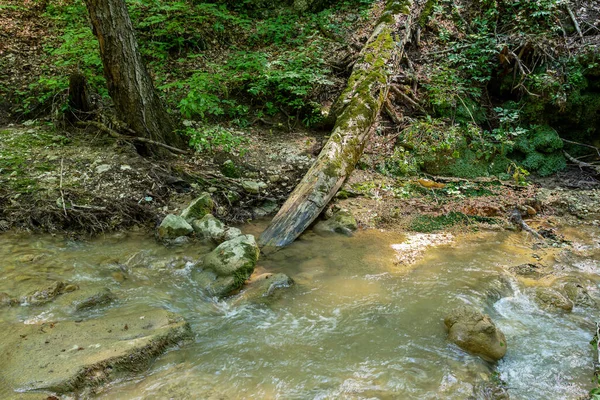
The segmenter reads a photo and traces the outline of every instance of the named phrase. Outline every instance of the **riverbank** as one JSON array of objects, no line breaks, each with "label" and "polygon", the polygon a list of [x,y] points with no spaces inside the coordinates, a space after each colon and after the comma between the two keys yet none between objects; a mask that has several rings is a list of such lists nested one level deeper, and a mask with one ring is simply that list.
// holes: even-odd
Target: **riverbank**
[{"label": "riverbank", "polygon": [[[325,139],[322,134],[306,131],[271,133],[256,129],[246,131],[247,150],[243,154],[232,152],[177,156],[164,160],[140,157],[130,143],[122,143],[101,133],[81,130],[60,130],[43,122],[32,122],[26,125],[14,125],[0,129],[0,205],[0,229],[90,235],[133,228],[152,231],[166,214],[176,214],[202,192],[210,192],[216,203],[216,216],[227,222],[238,223],[274,215],[315,158],[315,149]],[[529,180],[522,184],[493,178],[463,179],[430,176],[422,174],[411,177],[393,178],[369,169],[357,169],[329,207],[349,209],[361,227],[426,233],[470,227],[474,229],[510,229],[509,216],[514,207],[519,209],[531,225],[548,228],[560,223],[579,224],[595,223],[600,213],[600,191],[595,179],[574,168],[550,178]]]}]

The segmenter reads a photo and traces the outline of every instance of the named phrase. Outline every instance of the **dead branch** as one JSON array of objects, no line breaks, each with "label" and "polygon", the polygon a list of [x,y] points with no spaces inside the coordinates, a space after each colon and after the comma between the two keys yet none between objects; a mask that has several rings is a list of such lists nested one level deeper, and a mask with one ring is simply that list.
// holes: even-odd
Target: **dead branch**
[{"label": "dead branch", "polygon": [[594,170],[597,174],[600,174],[600,166],[598,166],[578,160],[565,151],[563,151],[564,154],[567,159],[577,165],[580,169],[587,168]]},{"label": "dead branch", "polygon": [[175,147],[145,138],[141,137],[133,136],[129,136],[123,135],[101,123],[96,121],[89,121],[85,122],[77,122],[76,125],[77,126],[84,128],[91,126],[103,132],[108,134],[112,137],[120,140],[137,141],[143,143],[159,146],[167,149],[173,152],[181,154],[190,154],[190,152],[185,150],[179,149]]},{"label": "dead branch", "polygon": [[525,231],[529,233],[538,239],[543,239],[543,237],[537,232],[531,228],[526,224],[522,218],[521,213],[516,207],[511,213],[509,220],[520,229]]}]

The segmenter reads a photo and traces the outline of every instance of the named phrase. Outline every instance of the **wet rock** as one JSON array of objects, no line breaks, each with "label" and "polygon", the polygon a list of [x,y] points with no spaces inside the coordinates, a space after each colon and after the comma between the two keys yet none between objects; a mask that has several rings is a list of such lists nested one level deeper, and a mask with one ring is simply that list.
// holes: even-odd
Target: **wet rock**
[{"label": "wet rock", "polygon": [[104,289],[104,290],[93,295],[77,300],[73,301],[72,305],[76,311],[80,311],[87,310],[109,304],[115,300],[116,296],[108,289]]},{"label": "wet rock", "polygon": [[245,280],[249,278],[254,269],[259,257],[260,251],[253,235],[242,235],[222,243],[215,249],[204,257],[201,263],[201,271],[195,275],[195,279],[202,285],[206,287],[211,294],[221,296],[237,289],[241,288]]},{"label": "wet rock", "polygon": [[263,182],[259,181],[255,181],[247,180],[242,182],[242,186],[245,191],[252,194],[256,194],[260,193],[261,190],[266,188],[268,186]]},{"label": "wet rock", "polygon": [[243,302],[262,303],[272,299],[283,289],[288,288],[293,285],[294,281],[289,277],[282,273],[272,274],[274,273],[265,273],[252,278],[251,278],[250,282],[245,286],[243,292],[236,298],[236,302]]},{"label": "wet rock", "polygon": [[566,297],[558,291],[551,288],[545,287],[538,287],[535,292],[535,299],[538,304],[543,307],[548,308],[554,308],[563,310],[567,312],[572,311],[573,307],[573,302]]},{"label": "wet rock", "polygon": [[0,308],[5,307],[9,307],[18,304],[18,300],[11,297],[7,293],[3,292],[0,292]]},{"label": "wet rock", "polygon": [[543,265],[539,264],[527,263],[528,264],[523,264],[511,267],[509,269],[512,273],[518,276],[531,279],[538,280],[542,278],[547,275],[546,269]]},{"label": "wet rock", "polygon": [[27,391],[46,390],[61,394],[77,391],[89,387],[96,387],[105,383],[142,371],[148,367],[154,358],[163,353],[171,346],[191,336],[190,327],[181,317],[161,309],[149,309],[128,313],[118,309],[111,312],[104,317],[80,322],[64,321],[46,325],[8,325],[3,333],[3,340],[0,344],[0,356],[3,360],[0,372],[0,381],[14,391]]},{"label": "wet rock", "polygon": [[76,290],[76,286],[72,285],[68,285],[63,282],[59,281],[54,281],[46,287],[33,291],[27,295],[23,296],[20,300],[21,303],[31,305],[39,305],[44,304],[53,300],[60,295],[67,292],[67,288],[71,291]]},{"label": "wet rock", "polygon": [[259,207],[254,208],[253,213],[256,218],[262,218],[273,214],[277,211],[279,207],[276,201],[272,200],[266,200],[266,201],[262,203]]},{"label": "wet rock", "polygon": [[217,243],[220,243],[224,241],[226,226],[220,221],[211,214],[207,214],[201,219],[192,221],[192,226],[197,236],[203,239],[208,240],[212,240]]},{"label": "wet rock", "polygon": [[181,217],[185,219],[188,223],[196,219],[200,219],[206,215],[211,213],[214,208],[214,202],[210,194],[205,192],[200,195],[199,197],[192,201],[188,207],[181,212]]},{"label": "wet rock", "polygon": [[575,279],[570,279],[564,283],[563,288],[563,292],[568,299],[574,303],[574,305],[588,307],[596,307],[597,303],[590,295],[584,286],[579,280]]},{"label": "wet rock", "polygon": [[233,239],[242,235],[242,231],[240,229],[233,227],[229,227],[225,230],[224,235],[224,241],[228,241]]},{"label": "wet rock", "polygon": [[445,325],[448,331],[448,339],[464,350],[472,354],[477,355],[486,360],[491,361],[496,361],[502,358],[506,353],[507,348],[505,336],[495,325],[489,316],[466,306],[462,306],[451,311],[444,320]]},{"label": "wet rock", "polygon": [[350,235],[357,229],[357,224],[355,219],[353,215],[347,210],[339,210],[332,215],[328,220],[319,222],[315,225],[314,230],[316,232],[332,232]]},{"label": "wet rock", "polygon": [[193,232],[193,228],[183,217],[170,214],[164,218],[158,229],[158,237],[163,240],[174,239],[181,236],[187,236]]}]

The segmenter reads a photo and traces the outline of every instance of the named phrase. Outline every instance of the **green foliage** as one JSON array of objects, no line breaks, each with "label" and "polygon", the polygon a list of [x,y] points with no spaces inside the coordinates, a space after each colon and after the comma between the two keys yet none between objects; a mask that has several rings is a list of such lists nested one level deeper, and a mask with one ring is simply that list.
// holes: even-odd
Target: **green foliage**
[{"label": "green foliage", "polygon": [[273,115],[281,110],[286,112],[305,116],[304,121],[308,124],[318,122],[314,120],[315,106],[311,99],[312,92],[320,85],[327,86],[332,84],[328,77],[329,70],[325,67],[324,62],[319,56],[319,48],[310,47],[299,53],[288,51],[277,54],[261,52],[238,51],[232,54],[225,64],[211,64],[212,73],[198,71],[185,80],[175,82],[161,87],[165,89],[174,88],[182,93],[186,93],[179,103],[179,109],[186,118],[204,118],[226,116],[233,118],[242,118],[247,116],[249,109],[248,102],[258,109],[257,113],[258,119],[265,115]]},{"label": "green foliage", "polygon": [[200,128],[188,128],[182,133],[189,138],[189,145],[197,151],[212,153],[219,151],[230,153],[238,153],[242,156],[247,150],[246,146],[248,141],[241,133],[219,126],[208,126]]},{"label": "green foliage", "polygon": [[496,219],[487,217],[471,216],[458,212],[450,212],[450,213],[438,216],[424,215],[419,215],[413,218],[409,226],[409,229],[416,232],[429,233],[434,232],[458,225],[468,226],[478,222],[482,222],[494,224],[499,223]]}]

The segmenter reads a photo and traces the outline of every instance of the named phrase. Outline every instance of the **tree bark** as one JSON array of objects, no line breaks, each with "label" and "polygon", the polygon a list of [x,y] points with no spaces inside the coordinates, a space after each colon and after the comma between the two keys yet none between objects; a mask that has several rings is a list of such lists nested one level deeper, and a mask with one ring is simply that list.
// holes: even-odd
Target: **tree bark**
[{"label": "tree bark", "polygon": [[[384,12],[367,43],[362,50],[344,91],[332,108],[336,120],[331,136],[315,162],[295,189],[259,239],[259,245],[266,247],[281,247],[290,244],[315,220],[350,175],[360,158],[373,126],[388,95],[388,70],[391,64],[399,63],[402,58],[404,47],[410,38],[413,19],[411,15],[412,0],[388,0]],[[396,35],[401,39],[396,43]]]},{"label": "tree bark", "polygon": [[[155,90],[152,81],[142,60],[131,21],[124,0],[85,0],[89,13],[95,34],[98,40],[109,93],[114,103],[118,118],[126,122],[137,135],[154,141],[174,146],[180,145],[181,140],[174,130],[172,122],[165,108]],[[141,143],[137,149],[146,154],[160,152],[160,147]]]},{"label": "tree bark", "polygon": [[69,109],[67,113],[67,118],[69,122],[73,124],[80,121],[84,121],[90,118],[93,107],[89,93],[87,81],[84,75],[78,72],[75,72],[70,75],[69,84],[69,96],[68,101]]}]

